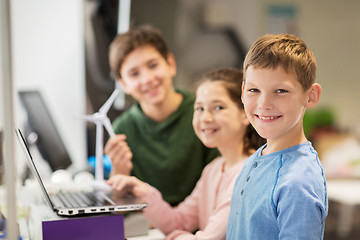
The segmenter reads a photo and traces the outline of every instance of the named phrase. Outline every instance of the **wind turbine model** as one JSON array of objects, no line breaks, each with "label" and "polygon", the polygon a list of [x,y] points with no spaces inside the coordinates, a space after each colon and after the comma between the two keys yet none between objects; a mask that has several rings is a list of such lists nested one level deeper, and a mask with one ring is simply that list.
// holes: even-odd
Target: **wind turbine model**
[{"label": "wind turbine model", "polygon": [[92,122],[96,124],[96,147],[95,151],[96,153],[95,176],[95,187],[101,187],[104,185],[103,158],[103,126],[105,128],[111,137],[115,135],[109,119],[107,113],[114,101],[119,92],[116,88],[109,98],[99,110],[99,111],[91,115],[87,115],[82,117],[82,119]]}]

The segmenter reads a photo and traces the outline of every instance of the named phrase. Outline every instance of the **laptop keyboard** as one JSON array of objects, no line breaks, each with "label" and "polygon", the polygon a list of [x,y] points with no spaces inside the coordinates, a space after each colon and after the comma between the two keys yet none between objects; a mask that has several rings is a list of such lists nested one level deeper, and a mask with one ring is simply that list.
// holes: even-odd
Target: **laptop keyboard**
[{"label": "laptop keyboard", "polygon": [[104,197],[99,195],[95,194],[95,192],[60,192],[55,195],[51,196],[54,198],[58,199],[60,201],[55,201],[63,206],[61,207],[80,207],[97,206],[104,205],[105,199]]}]

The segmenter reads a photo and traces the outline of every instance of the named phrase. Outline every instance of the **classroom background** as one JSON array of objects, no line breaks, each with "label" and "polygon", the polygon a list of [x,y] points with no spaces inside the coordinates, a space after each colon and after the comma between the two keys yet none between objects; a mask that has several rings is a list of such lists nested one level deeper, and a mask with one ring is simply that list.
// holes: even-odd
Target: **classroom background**
[{"label": "classroom background", "polygon": [[[226,66],[241,67],[244,57],[252,42],[265,33],[293,33],[303,39],[314,53],[318,63],[317,80],[323,89],[319,105],[306,114],[304,125],[307,136],[313,143],[320,156],[328,181],[339,180],[351,184],[360,178],[360,112],[357,107],[360,85],[358,70],[360,50],[358,42],[360,38],[360,1],[356,0],[339,1],[335,0],[200,0],[132,0],[130,11],[130,23],[134,25],[151,24],[159,28],[167,39],[177,61],[177,74],[174,85],[180,88],[193,89],[193,80],[199,74],[215,67]],[[95,138],[95,126],[79,120],[78,116],[96,112],[110,95],[116,86],[110,74],[107,58],[107,47],[118,31],[119,0],[12,0],[11,5],[11,29],[12,75],[15,92],[35,89],[40,91],[47,104],[60,135],[71,157],[76,168],[82,168],[87,164],[86,159],[94,154]],[[329,216],[326,224],[325,239],[360,239],[360,202],[351,202],[350,207],[343,203],[341,197],[337,198],[335,192],[335,198],[330,200]],[[113,119],[133,103],[131,99],[120,94],[108,116]],[[24,112],[15,93],[15,108],[16,124],[20,125],[24,124]],[[4,115],[4,99],[0,97],[0,115]],[[17,173],[21,173],[24,163],[16,162]],[[1,90],[3,87],[3,73],[0,77]],[[3,129],[3,119],[0,117],[0,129]],[[3,65],[0,58],[0,73]],[[4,173],[3,167],[0,176]],[[0,49],[0,54],[5,50]]]}]

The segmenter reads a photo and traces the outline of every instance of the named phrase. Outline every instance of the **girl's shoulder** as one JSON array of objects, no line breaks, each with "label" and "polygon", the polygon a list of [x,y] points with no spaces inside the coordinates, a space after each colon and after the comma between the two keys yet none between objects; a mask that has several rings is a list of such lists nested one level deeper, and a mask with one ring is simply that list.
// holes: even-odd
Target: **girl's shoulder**
[{"label": "girl's shoulder", "polygon": [[210,172],[211,171],[216,171],[221,170],[224,163],[224,158],[222,156],[218,156],[205,166],[204,171],[203,169],[203,174],[206,173]]}]

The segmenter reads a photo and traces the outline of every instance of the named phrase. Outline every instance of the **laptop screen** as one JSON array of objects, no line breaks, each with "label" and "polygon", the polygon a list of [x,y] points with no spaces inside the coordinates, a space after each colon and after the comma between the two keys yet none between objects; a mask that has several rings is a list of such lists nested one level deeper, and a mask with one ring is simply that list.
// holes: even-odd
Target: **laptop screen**
[{"label": "laptop screen", "polygon": [[36,144],[42,156],[49,164],[53,172],[59,169],[65,169],[71,165],[72,161],[58,132],[54,122],[42,97],[39,91],[33,90],[35,91],[20,91],[19,93],[20,99],[24,106],[26,110],[28,117],[28,123],[31,130],[37,134],[38,138]]},{"label": "laptop screen", "polygon": [[35,166],[34,160],[33,160],[28,147],[26,144],[26,142],[22,133],[21,133],[20,129],[16,129],[16,133],[22,148],[27,157],[29,164],[29,166],[37,179],[43,192],[47,202],[52,209],[54,208],[54,207],[46,190],[44,185],[42,181],[39,173],[36,167]]}]

